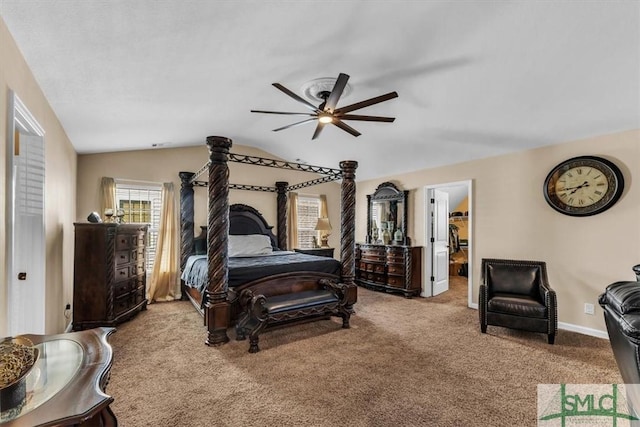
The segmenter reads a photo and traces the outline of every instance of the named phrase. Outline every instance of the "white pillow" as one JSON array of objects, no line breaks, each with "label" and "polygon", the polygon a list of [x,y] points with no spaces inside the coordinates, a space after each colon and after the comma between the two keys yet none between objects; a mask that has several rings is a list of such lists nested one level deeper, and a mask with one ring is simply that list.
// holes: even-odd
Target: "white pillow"
[{"label": "white pillow", "polygon": [[273,250],[269,236],[263,235],[229,235],[228,256],[233,257],[241,256],[262,255],[271,253]]}]

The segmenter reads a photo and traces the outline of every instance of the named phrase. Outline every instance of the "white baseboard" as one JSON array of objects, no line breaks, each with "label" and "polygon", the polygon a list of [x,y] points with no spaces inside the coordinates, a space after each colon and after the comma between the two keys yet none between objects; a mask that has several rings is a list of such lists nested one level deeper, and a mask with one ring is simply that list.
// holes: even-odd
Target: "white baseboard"
[{"label": "white baseboard", "polygon": [[607,332],[608,331],[604,331],[586,327],[576,325],[563,322],[558,322],[558,328],[564,330],[580,333],[586,335],[592,336],[609,340],[609,336]]},{"label": "white baseboard", "polygon": [[[586,327],[563,322],[558,322],[558,329],[566,330],[568,331],[575,332],[586,335],[604,339],[609,340],[609,336],[607,331],[604,331]],[[472,303],[468,305],[469,308],[478,309],[478,303]]]}]

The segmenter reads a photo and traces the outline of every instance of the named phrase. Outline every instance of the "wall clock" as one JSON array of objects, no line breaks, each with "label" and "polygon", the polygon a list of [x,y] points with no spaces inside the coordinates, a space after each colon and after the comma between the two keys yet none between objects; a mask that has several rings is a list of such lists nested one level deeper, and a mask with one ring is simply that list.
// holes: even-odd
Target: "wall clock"
[{"label": "wall clock", "polygon": [[600,213],[608,209],[618,201],[624,189],[624,180],[620,169],[613,163],[603,158],[595,156],[580,156],[563,161],[552,169],[546,178],[544,184],[544,195],[546,200],[552,208],[561,213],[572,216],[588,216]]}]

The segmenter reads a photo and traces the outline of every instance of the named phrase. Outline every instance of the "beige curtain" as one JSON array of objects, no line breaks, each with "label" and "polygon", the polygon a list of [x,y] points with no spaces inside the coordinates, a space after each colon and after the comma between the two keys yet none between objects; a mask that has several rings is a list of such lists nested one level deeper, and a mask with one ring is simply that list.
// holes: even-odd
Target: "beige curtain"
[{"label": "beige curtain", "polygon": [[113,209],[114,215],[117,208],[116,203],[116,186],[114,178],[108,177],[103,177],[101,181],[101,188],[100,211],[98,212],[103,221],[106,220],[105,215],[105,209],[109,208]]},{"label": "beige curtain", "polygon": [[293,250],[294,248],[298,248],[298,229],[297,225],[298,219],[297,206],[298,198],[298,194],[294,192],[290,192],[288,195],[288,250]]},{"label": "beige curtain", "polygon": [[179,287],[178,280],[178,222],[177,205],[175,201],[173,183],[164,183],[162,193],[162,208],[156,253],[154,265],[147,297],[151,302],[170,301],[176,299]]}]

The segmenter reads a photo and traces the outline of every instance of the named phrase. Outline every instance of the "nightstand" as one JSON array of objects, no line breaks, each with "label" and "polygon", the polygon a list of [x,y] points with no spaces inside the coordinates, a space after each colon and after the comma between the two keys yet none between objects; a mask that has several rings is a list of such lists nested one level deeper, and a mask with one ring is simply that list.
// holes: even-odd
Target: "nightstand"
[{"label": "nightstand", "polygon": [[313,255],[325,257],[333,258],[334,248],[324,248],[320,247],[322,248],[316,248],[298,249],[294,249],[295,252],[303,253]]}]

